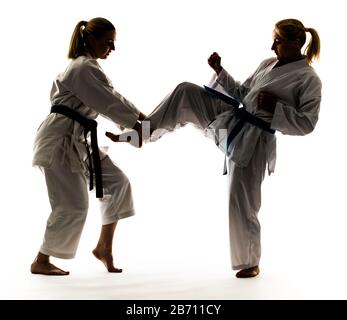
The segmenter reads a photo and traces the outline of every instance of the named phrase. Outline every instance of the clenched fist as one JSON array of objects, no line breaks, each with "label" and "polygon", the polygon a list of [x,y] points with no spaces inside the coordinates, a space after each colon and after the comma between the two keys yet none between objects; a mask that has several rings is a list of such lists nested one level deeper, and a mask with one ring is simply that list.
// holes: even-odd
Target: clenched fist
[{"label": "clenched fist", "polygon": [[219,53],[214,52],[208,59],[208,63],[210,66],[217,74],[218,75],[221,71],[223,69],[221,65],[221,57],[217,54]]}]

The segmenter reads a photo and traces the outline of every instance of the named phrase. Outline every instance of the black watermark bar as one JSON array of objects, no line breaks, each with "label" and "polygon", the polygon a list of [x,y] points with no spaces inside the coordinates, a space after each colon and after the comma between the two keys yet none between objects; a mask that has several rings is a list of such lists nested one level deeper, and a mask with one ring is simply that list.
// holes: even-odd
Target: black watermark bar
[{"label": "black watermark bar", "polygon": [[322,300],[2,300],[0,303],[1,310],[15,319],[20,316],[33,317],[40,320],[40,312],[37,310],[44,310],[48,311],[49,317],[65,319],[68,314],[68,318],[84,316],[88,318],[93,315],[100,317],[107,316],[113,319],[131,319],[135,320],[150,319],[175,319],[179,320],[190,319],[201,319],[205,320],[214,319],[231,319],[241,315],[247,318],[251,316],[258,318],[266,317],[270,316],[276,319],[300,318],[305,317],[311,318],[315,315],[332,319],[339,314],[344,313],[347,305],[346,301],[340,300],[336,301],[330,300],[326,301]]}]

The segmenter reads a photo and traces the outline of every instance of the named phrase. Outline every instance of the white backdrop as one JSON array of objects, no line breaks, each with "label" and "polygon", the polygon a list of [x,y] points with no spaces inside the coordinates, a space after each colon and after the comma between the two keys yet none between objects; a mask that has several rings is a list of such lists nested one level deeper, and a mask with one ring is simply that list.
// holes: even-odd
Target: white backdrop
[{"label": "white backdrop", "polygon": [[[32,145],[36,130],[50,109],[49,93],[53,79],[68,63],[66,56],[71,34],[77,22],[101,16],[113,22],[117,30],[116,49],[107,60],[100,63],[118,91],[145,113],[150,113],[167,93],[183,80],[206,85],[213,73],[207,63],[208,56],[215,50],[222,56],[222,64],[236,79],[245,80],[263,59],[271,56],[272,32],[275,22],[281,19],[295,17],[319,32],[322,46],[321,60],[314,65],[323,82],[323,97],[319,122],[314,132],[306,137],[289,137],[278,134],[278,160],[275,175],[266,178],[263,187],[263,203],[260,215],[263,250],[261,266],[265,272],[299,273],[303,270],[314,270],[323,277],[346,266],[346,183],[345,122],[347,114],[345,102],[346,43],[342,1],[291,0],[283,3],[276,0],[252,1],[213,0],[137,1],[66,1],[11,0],[0,3],[1,61],[1,129],[2,144],[1,159],[0,246],[2,254],[1,273],[7,286],[1,286],[2,296],[6,298],[7,287],[20,284],[39,248],[50,209],[42,174],[31,167]],[[213,143],[192,127],[185,127],[139,150],[124,144],[113,144],[103,137],[105,129],[113,129],[112,124],[100,119],[99,132],[101,144],[108,144],[110,155],[129,177],[132,183],[137,215],[120,222],[116,234],[115,248],[117,265],[133,272],[173,270],[212,271],[230,273],[227,216],[226,178],[222,174],[223,156]],[[60,266],[75,270],[99,268],[89,254],[96,243],[100,227],[97,204],[93,194],[90,198],[90,210],[76,259],[56,262]],[[332,283],[327,277],[320,288],[326,297],[346,297],[343,287],[347,282],[344,275]]]}]

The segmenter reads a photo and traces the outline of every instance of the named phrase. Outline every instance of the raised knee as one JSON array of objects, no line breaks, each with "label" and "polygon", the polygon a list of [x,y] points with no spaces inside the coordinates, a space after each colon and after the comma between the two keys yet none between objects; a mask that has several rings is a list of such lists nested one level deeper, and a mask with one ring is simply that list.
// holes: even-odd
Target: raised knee
[{"label": "raised knee", "polygon": [[176,90],[181,90],[185,91],[190,90],[194,89],[193,90],[197,87],[198,87],[197,85],[189,82],[183,82],[179,84],[176,88]]}]

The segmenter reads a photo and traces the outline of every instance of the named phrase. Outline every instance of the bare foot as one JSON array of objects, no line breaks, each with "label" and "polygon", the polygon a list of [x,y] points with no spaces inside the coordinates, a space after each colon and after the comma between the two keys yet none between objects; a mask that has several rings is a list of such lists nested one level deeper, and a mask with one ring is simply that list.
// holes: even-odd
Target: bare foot
[{"label": "bare foot", "polygon": [[32,274],[36,274],[51,275],[60,276],[69,275],[69,271],[65,271],[55,266],[49,262],[46,262],[40,263],[36,261],[35,261],[31,264],[31,268],[30,270]]},{"label": "bare foot", "polygon": [[236,277],[239,278],[248,278],[257,276],[260,272],[260,270],[258,266],[255,266],[253,267],[241,270],[240,271],[236,273]]},{"label": "bare foot", "polygon": [[103,262],[106,267],[107,271],[113,273],[121,273],[122,271],[123,270],[115,267],[114,268],[113,262],[113,258],[112,254],[105,250],[95,248],[92,252],[95,257],[99,260]]}]

